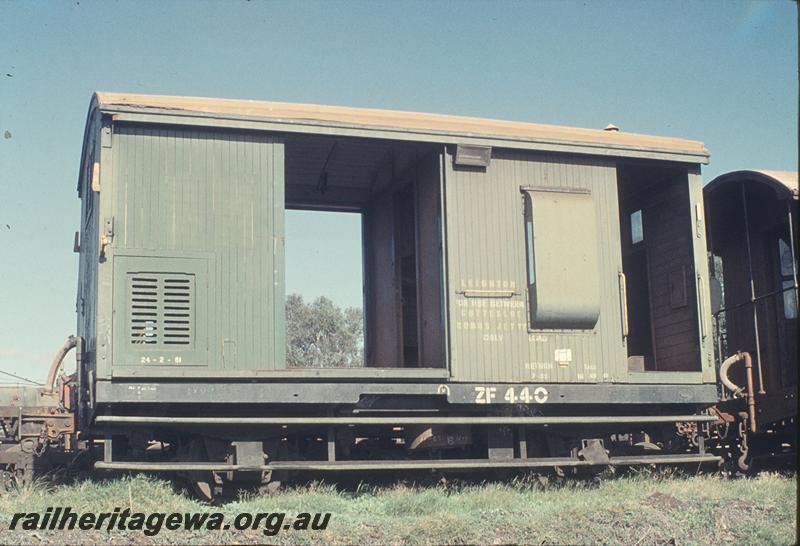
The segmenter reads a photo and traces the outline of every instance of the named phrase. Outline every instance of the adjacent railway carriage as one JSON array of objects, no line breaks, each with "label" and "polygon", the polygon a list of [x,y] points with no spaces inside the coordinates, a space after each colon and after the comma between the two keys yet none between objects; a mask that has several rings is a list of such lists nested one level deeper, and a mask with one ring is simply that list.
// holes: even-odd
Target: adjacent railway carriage
[{"label": "adjacent railway carriage", "polygon": [[[697,432],[710,417],[699,412],[717,399],[700,167],[709,157],[702,143],[677,139],[439,115],[265,102],[97,93],[89,109],[78,190],[82,203],[78,305],[80,428],[105,441],[102,469],[174,470],[186,473],[204,494],[212,495],[232,480],[266,483],[285,471],[399,468],[569,467],[646,462],[712,462]],[[285,318],[284,223],[287,208],[361,214],[364,282],[365,366],[334,370],[287,366]],[[677,431],[686,436],[686,446],[670,441]]]},{"label": "adjacent railway carriage", "polygon": [[798,312],[797,255],[798,172],[750,171],[729,172],[716,178],[704,188],[709,223],[708,244],[712,257],[712,286],[715,294],[714,311],[716,340],[720,370],[720,402],[715,409],[720,419],[718,440],[735,444],[740,468],[747,471],[753,461],[766,458],[774,460],[776,455],[794,456],[797,445],[797,387],[798,371],[797,316]]}]

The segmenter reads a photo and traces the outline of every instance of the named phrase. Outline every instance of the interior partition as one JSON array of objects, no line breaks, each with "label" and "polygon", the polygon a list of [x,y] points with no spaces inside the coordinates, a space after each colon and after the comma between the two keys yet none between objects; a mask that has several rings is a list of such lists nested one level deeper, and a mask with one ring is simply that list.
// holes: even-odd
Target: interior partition
[{"label": "interior partition", "polygon": [[700,371],[701,367],[698,333],[697,300],[692,241],[692,224],[687,173],[684,167],[658,167],[647,165],[630,165],[618,167],[619,202],[623,271],[625,276],[628,332],[627,342],[629,371]]},{"label": "interior partition", "polygon": [[439,157],[438,153],[431,153],[415,162],[389,189],[370,203],[365,213],[365,261],[367,285],[365,289],[367,365],[378,367],[443,367],[442,274]]}]

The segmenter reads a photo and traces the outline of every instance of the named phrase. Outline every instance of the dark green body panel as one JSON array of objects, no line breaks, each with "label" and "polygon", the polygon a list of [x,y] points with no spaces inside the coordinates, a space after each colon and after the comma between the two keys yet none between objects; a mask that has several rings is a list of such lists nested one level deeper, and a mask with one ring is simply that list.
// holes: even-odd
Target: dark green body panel
[{"label": "dark green body panel", "polygon": [[[98,263],[102,281],[97,303],[101,325],[97,335],[104,341],[98,354],[98,377],[125,375],[146,370],[217,370],[221,377],[228,371],[253,369],[270,370],[285,368],[283,253],[283,144],[275,136],[138,126],[115,125],[110,150],[104,148],[102,189],[105,205],[100,222],[101,230],[111,239]],[[185,294],[175,295],[178,285],[185,289]]]},{"label": "dark green body panel", "polygon": [[[618,161],[608,159],[513,150],[493,150],[491,163],[485,170],[459,169],[449,156],[446,160],[445,183],[450,366],[453,381],[495,382],[697,384],[714,382],[713,349],[706,325],[693,324],[701,341],[695,345],[703,366],[694,372],[630,372],[627,361],[627,339],[623,332],[621,278],[622,268],[620,214],[618,206]],[[594,215],[586,215],[592,222],[551,222],[547,233],[538,232],[535,236],[561,240],[546,259],[536,261],[538,276],[553,279],[545,294],[552,300],[580,305],[599,292],[599,317],[591,327],[549,327],[532,324],[526,259],[525,192],[533,190],[556,196],[585,196],[591,203]],[[681,211],[686,230],[693,234],[689,251],[696,273],[687,281],[699,286],[707,282],[703,218]],[[693,212],[702,201],[700,174],[689,169],[683,182],[689,198],[685,206]],[[570,251],[578,246],[593,245],[591,264],[570,258]],[[707,291],[699,290],[698,312],[707,320],[709,305]]]},{"label": "dark green body panel", "polygon": [[[451,303],[451,364],[454,378],[465,381],[501,381],[586,382],[624,380],[625,348],[621,327],[617,274],[620,266],[619,233],[614,163],[605,159],[545,155],[518,151],[497,151],[486,172],[459,171],[449,161],[446,175],[449,276]],[[590,232],[581,234],[598,248],[600,271],[585,273],[585,282],[599,283],[602,304],[599,321],[592,330],[529,330],[525,231],[522,187],[570,188],[590,191],[595,205],[596,224]],[[558,365],[553,358],[558,349],[571,351],[571,360]],[[466,298],[469,289],[498,293],[498,297]],[[557,263],[543,263],[540,259],[536,267],[556,267]],[[503,297],[506,290],[514,292],[511,297]],[[560,291],[575,289],[565,284]]]}]

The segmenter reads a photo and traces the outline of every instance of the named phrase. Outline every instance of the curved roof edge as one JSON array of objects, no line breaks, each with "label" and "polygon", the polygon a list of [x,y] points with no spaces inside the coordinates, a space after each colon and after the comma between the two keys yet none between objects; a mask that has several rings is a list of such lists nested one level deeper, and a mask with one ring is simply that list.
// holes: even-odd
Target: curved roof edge
[{"label": "curved roof edge", "polygon": [[715,178],[704,187],[704,192],[708,194],[731,183],[748,180],[766,184],[773,188],[779,199],[793,199],[797,200],[799,192],[798,185],[798,172],[794,171],[750,170],[739,170],[726,173]]},{"label": "curved roof edge", "polygon": [[659,153],[703,164],[708,162],[709,153],[702,142],[669,137],[662,137],[596,129],[588,129],[447,115],[348,107],[242,100],[97,92],[92,101],[101,112],[154,114],[227,120],[256,121],[281,124],[286,127],[308,127],[302,132],[319,132],[314,127],[335,127],[392,133],[404,132],[418,135],[422,141],[435,137],[440,142],[444,136],[493,139],[504,142],[503,146],[514,148],[514,142],[536,142],[574,145],[597,149],[601,148]]}]

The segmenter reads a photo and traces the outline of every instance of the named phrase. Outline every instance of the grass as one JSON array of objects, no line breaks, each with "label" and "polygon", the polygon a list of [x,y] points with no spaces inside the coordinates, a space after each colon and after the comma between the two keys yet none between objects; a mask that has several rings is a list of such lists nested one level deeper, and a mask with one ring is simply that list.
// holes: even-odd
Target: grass
[{"label": "grass", "polygon": [[[729,479],[718,476],[682,476],[657,472],[585,481],[569,480],[557,483],[531,478],[500,482],[419,485],[401,482],[386,486],[364,485],[350,489],[318,482],[290,488],[270,497],[243,493],[237,500],[211,507],[189,497],[170,482],[145,476],[126,477],[103,481],[82,480],[55,486],[41,481],[0,496],[0,543],[162,543],[397,544],[511,544],[723,544],[795,544],[797,477],[767,473],[754,478]],[[151,538],[138,531],[9,531],[8,527],[14,512],[44,511],[49,506],[70,506],[74,512],[112,511],[115,506],[143,512],[223,512],[228,522],[241,512],[287,512],[291,517],[301,512],[331,512],[330,526],[324,531],[282,531],[270,538],[259,530],[237,531],[163,531]]]}]

